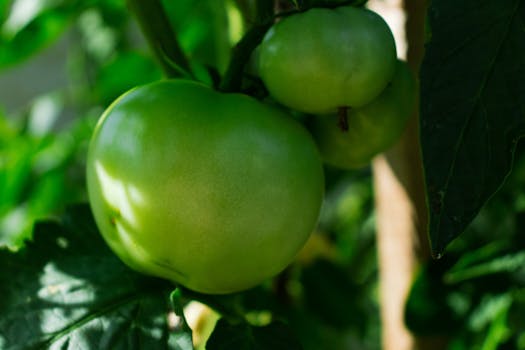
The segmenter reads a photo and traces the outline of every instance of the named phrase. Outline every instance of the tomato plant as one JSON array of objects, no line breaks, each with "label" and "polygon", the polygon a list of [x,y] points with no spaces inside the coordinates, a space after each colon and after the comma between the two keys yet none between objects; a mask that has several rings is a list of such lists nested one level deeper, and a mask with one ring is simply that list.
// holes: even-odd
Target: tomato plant
[{"label": "tomato plant", "polygon": [[221,94],[197,83],[179,80],[159,82],[137,88],[124,95],[111,105],[98,124],[89,149],[87,174],[90,202],[99,228],[112,249],[130,266],[140,271],[172,280],[194,290],[209,293],[230,293],[252,287],[284,269],[303,245],[316,224],[323,195],[323,173],[319,154],[312,139],[304,128],[287,116],[248,97],[237,94]]},{"label": "tomato plant", "polygon": [[382,91],[394,74],[396,62],[396,49],[393,36],[388,26],[380,16],[369,10],[347,6],[334,9],[313,9],[284,18],[269,30],[260,46],[259,59],[259,66],[260,75],[271,95],[277,100],[290,108],[309,113],[317,114],[335,112],[338,107],[360,107],[371,101]]},{"label": "tomato plant", "polygon": [[[525,246],[521,229],[525,223],[525,117],[525,58],[525,0],[403,1],[361,0],[80,0],[28,1],[0,1],[0,327],[0,349],[149,349],[204,350],[233,349],[310,350],[327,349],[400,350],[415,344],[428,350],[525,349]],[[379,15],[383,16],[396,36],[397,54],[408,62],[414,81],[403,64],[396,63],[392,35]],[[398,143],[380,155],[399,136],[409,114],[413,116]]]}]

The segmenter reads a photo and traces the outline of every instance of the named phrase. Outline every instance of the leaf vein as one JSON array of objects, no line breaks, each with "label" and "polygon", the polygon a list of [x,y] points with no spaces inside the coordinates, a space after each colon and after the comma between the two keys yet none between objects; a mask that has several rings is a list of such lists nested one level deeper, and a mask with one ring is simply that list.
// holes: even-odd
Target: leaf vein
[{"label": "leaf vein", "polygon": [[[501,40],[498,45],[491,63],[478,90],[474,100],[477,101],[476,104],[481,103],[481,96],[486,87],[490,75],[494,70],[496,61],[502,50],[503,45],[507,39],[512,24],[517,15],[521,0],[516,0],[516,2],[509,21],[505,32],[502,36]],[[476,109],[474,105],[467,117],[465,122],[462,127],[460,134],[456,143],[454,146],[454,152],[447,176],[446,177],[443,192],[442,203],[445,203],[451,180],[455,172],[455,167],[458,156],[459,149],[465,144],[463,139],[468,126],[473,118]],[[443,213],[442,211],[437,217],[436,232],[440,232]]]}]

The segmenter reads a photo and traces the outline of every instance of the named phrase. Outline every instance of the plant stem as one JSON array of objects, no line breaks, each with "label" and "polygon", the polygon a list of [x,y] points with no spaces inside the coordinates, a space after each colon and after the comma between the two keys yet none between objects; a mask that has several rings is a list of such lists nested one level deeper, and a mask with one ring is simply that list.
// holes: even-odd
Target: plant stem
[{"label": "plant stem", "polygon": [[[266,0],[257,0],[256,5],[256,19],[257,23],[251,28],[237,44],[234,48],[230,62],[219,88],[220,91],[227,92],[239,92],[241,89],[244,70],[246,65],[249,60],[254,49],[259,45],[267,31],[273,24],[276,19],[292,15],[298,13],[306,11],[308,9],[297,9],[281,8],[282,3],[278,1],[274,5],[274,1]],[[333,8],[353,3],[356,0],[351,0],[340,3],[328,4],[322,7]],[[275,15],[274,11],[279,11]]]},{"label": "plant stem", "polygon": [[192,74],[189,62],[178,42],[175,31],[172,27],[160,0],[127,0],[127,4],[135,16],[141,28],[155,55],[159,61],[166,76],[171,77],[192,77]]},{"label": "plant stem", "polygon": [[239,92],[241,89],[244,70],[246,65],[250,58],[253,51],[259,44],[262,40],[265,34],[274,21],[267,21],[264,23],[253,26],[236,45],[233,50],[232,57],[219,89],[224,92]]}]

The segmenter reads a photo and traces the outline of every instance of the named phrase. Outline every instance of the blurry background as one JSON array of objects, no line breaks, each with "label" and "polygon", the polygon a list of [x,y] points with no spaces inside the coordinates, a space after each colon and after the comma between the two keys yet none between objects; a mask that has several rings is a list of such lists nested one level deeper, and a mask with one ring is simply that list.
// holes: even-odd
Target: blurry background
[{"label": "blurry background", "polygon": [[[16,250],[29,237],[35,220],[58,215],[68,203],[85,202],[84,167],[87,143],[97,119],[112,100],[131,87],[161,78],[161,72],[138,28],[122,0],[0,0],[0,245]],[[516,154],[516,167],[506,184],[484,209],[464,235],[454,242],[443,259],[419,266],[414,277],[405,317],[407,326],[418,340],[439,339],[432,348],[455,349],[525,349],[525,243],[520,236],[525,220],[525,164],[522,151]],[[285,315],[308,349],[380,349],[381,324],[379,314],[374,197],[370,168],[349,172],[327,168],[327,196],[318,230],[285,275],[284,294],[275,296],[287,305]],[[209,71],[223,72],[229,58],[231,48],[249,26],[252,1],[206,0],[164,1],[183,48],[205,80]],[[404,22],[404,14],[398,1],[374,1],[371,6],[385,14],[395,33]],[[215,317],[203,307],[192,306],[200,316],[192,321],[199,338],[199,330],[209,331]],[[396,34],[400,57],[404,56],[405,48],[402,34]],[[254,323],[264,317],[264,312],[253,312]]]}]

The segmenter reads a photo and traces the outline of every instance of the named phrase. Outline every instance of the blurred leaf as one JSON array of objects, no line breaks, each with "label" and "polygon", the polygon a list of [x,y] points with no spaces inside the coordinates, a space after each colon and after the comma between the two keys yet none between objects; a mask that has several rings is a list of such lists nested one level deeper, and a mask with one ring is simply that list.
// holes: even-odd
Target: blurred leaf
[{"label": "blurred leaf", "polygon": [[498,295],[494,295],[488,294],[484,297],[473,311],[469,319],[469,327],[474,330],[481,332],[498,318],[501,313],[506,313],[511,305],[512,303],[512,294],[508,292]]},{"label": "blurred leaf", "polygon": [[[352,335],[353,329],[349,328],[344,331],[331,327],[318,318],[313,316],[306,308],[301,307],[290,310],[287,316],[289,320],[289,324],[301,342],[305,350],[334,349],[379,349],[379,334],[372,334],[365,338],[362,335],[358,337],[362,342],[356,342]],[[372,314],[371,317],[363,320],[369,328],[373,328],[373,322],[374,318]],[[363,343],[370,342],[371,339],[376,341],[375,346],[364,346]]]},{"label": "blurred leaf", "polygon": [[[14,0],[10,12],[5,14],[7,18],[0,26],[0,70],[21,62],[42,49],[47,47],[59,38],[72,23],[80,17],[80,24],[88,25],[91,34],[87,36],[87,49],[102,51],[113,48],[108,42],[114,34],[108,24],[122,31],[128,18],[123,2],[118,0]],[[2,10],[8,7],[0,2],[0,16]],[[96,11],[84,11],[95,7]]]},{"label": "blurred leaf", "polygon": [[[129,51],[127,52],[121,52],[110,61],[103,65],[99,71],[96,84],[97,93],[99,100],[103,105],[107,105],[123,93],[136,86],[158,80],[163,76],[158,67],[152,59],[140,54],[136,52]],[[133,75],[128,73],[133,71]]]},{"label": "blurred leaf", "polygon": [[489,242],[489,243],[478,248],[473,247],[468,251],[462,251],[458,253],[460,256],[458,260],[454,265],[450,271],[459,270],[475,264],[485,262],[490,259],[498,256],[498,254],[502,254],[510,247],[507,241],[497,241]]},{"label": "blurred leaf", "polygon": [[[84,169],[75,157],[80,153],[85,158],[85,145],[91,134],[94,124],[91,118],[86,117],[73,123],[59,132],[54,132],[47,130],[36,132],[37,136],[30,134],[33,130],[28,127],[23,130],[14,130],[0,150],[0,210],[0,247],[7,246],[14,250],[20,248],[25,240],[30,238],[34,219],[48,216],[63,208],[64,203],[68,203],[82,199],[85,192]],[[73,170],[78,166],[82,167],[82,176],[75,179]],[[43,116],[39,114],[35,118]]]},{"label": "blurred leaf", "polygon": [[279,307],[279,301],[275,297],[274,291],[270,288],[266,288],[262,284],[256,287],[243,292],[242,295],[242,306],[244,310],[255,311],[264,311],[268,310],[273,311],[277,310]]},{"label": "blurred leaf", "polygon": [[78,18],[77,22],[77,27],[82,35],[82,44],[87,54],[96,62],[102,63],[111,58],[115,51],[120,39],[120,33],[105,22],[100,9],[98,8],[93,8],[82,12]]},{"label": "blurred leaf", "polygon": [[177,34],[180,44],[189,57],[191,61],[196,61],[202,64],[214,67],[222,72],[224,70],[229,59],[229,53],[231,45],[229,38],[228,25],[228,20],[225,0],[203,0],[196,2],[192,0],[186,0],[170,1],[164,0],[163,3],[172,24]]},{"label": "blurred leaf", "polygon": [[185,299],[195,300],[207,305],[229,319],[242,320],[244,316],[241,307],[242,297],[241,293],[223,294],[205,294],[193,291],[180,286],[178,287],[181,294]]},{"label": "blurred leaf", "polygon": [[525,73],[525,32],[522,25],[525,20],[525,1],[521,0],[470,0],[461,2],[446,0],[432,2],[429,13],[432,39],[428,44],[421,71],[421,140],[430,212],[430,237],[434,254],[440,255],[449,242],[464,230],[492,194],[499,188],[511,169],[513,155],[518,138],[525,133],[525,81],[523,77]]},{"label": "blurred leaf", "polygon": [[512,297],[511,293],[506,293],[501,295],[487,296],[473,313],[470,318],[469,322],[470,326],[480,334],[486,334],[482,345],[481,350],[497,350],[501,344],[507,340],[510,334],[507,324],[507,316],[512,303]]},{"label": "blurred leaf", "polygon": [[43,48],[47,46],[59,37],[70,23],[74,15],[79,11],[78,7],[68,3],[67,1],[61,1],[58,5],[51,1],[38,1],[16,0],[13,5],[12,10],[8,18],[0,29],[0,69],[2,69],[22,61]]},{"label": "blurred leaf", "polygon": [[79,349],[83,348],[98,349],[128,349],[133,348],[166,349],[169,337],[166,315],[168,311],[167,294],[172,287],[169,283],[138,274],[126,267],[108,248],[97,231],[89,210],[85,205],[70,208],[62,222],[41,222],[36,225],[33,241],[27,243],[26,247],[17,253],[0,250],[0,263],[2,270],[0,277],[0,314],[0,348],[5,349],[37,349],[58,348]]},{"label": "blurred leaf", "polygon": [[362,306],[359,286],[353,283],[345,269],[325,260],[319,260],[310,266],[303,269],[302,276],[303,288],[304,292],[305,306],[311,313],[328,325],[338,328],[343,328],[351,326],[355,329],[363,328],[364,325],[362,321],[366,316]]},{"label": "blurred leaf", "polygon": [[11,140],[17,135],[17,131],[13,124],[11,120],[6,117],[8,116],[5,115],[1,105],[0,106],[0,150],[1,152],[4,148],[9,142]]},{"label": "blurred leaf", "polygon": [[[371,180],[370,173],[360,173],[346,172],[345,176],[339,177],[336,181],[329,184],[319,222],[320,229],[333,234],[336,245],[343,260],[357,262],[355,270],[365,270],[364,275],[376,270],[375,253],[375,222]],[[371,265],[366,264],[368,254],[372,254]]]},{"label": "blurred leaf", "polygon": [[275,322],[263,327],[253,327],[246,323],[230,324],[226,319],[222,318],[217,322],[214,330],[206,344],[206,350],[261,350],[265,349],[280,350],[287,350],[302,349],[301,345],[297,340],[289,328],[283,323],[279,322]]},{"label": "blurred leaf", "polygon": [[512,304],[509,308],[508,326],[516,335],[517,349],[525,349],[525,289],[520,289],[513,292]]},{"label": "blurred leaf", "polygon": [[0,27],[4,22],[7,17],[10,6],[11,6],[12,0],[0,0]]},{"label": "blurred leaf", "polygon": [[0,199],[0,214],[10,207],[16,204],[17,200],[20,196],[29,177],[33,158],[35,153],[40,144],[31,139],[17,138],[6,147],[1,150],[3,159],[0,165],[0,189],[2,196]]},{"label": "blurred leaf", "polygon": [[450,295],[453,290],[442,282],[442,277],[447,265],[443,260],[438,263],[429,263],[419,272],[411,288],[405,308],[405,322],[408,328],[417,335],[429,336],[440,335],[450,335],[458,331],[459,319],[450,304]]},{"label": "blurred leaf", "polygon": [[448,283],[457,283],[464,280],[472,279],[492,274],[501,273],[513,273],[525,269],[525,251],[512,254],[508,254],[494,258],[487,262],[459,269],[452,268],[445,276],[445,281]]}]

